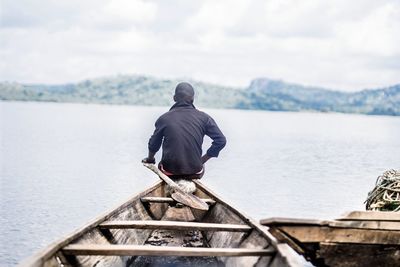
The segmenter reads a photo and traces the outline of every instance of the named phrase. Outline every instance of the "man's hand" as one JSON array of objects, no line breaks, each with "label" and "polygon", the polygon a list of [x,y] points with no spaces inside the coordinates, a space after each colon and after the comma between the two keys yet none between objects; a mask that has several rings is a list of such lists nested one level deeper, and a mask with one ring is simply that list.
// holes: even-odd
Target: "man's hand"
[{"label": "man's hand", "polygon": [[154,157],[152,158],[147,157],[143,159],[142,158],[142,163],[156,164],[154,163],[156,162]]},{"label": "man's hand", "polygon": [[155,152],[151,152],[149,149],[148,156],[149,157],[144,158],[142,161],[142,163],[155,164],[156,160],[155,162]]}]

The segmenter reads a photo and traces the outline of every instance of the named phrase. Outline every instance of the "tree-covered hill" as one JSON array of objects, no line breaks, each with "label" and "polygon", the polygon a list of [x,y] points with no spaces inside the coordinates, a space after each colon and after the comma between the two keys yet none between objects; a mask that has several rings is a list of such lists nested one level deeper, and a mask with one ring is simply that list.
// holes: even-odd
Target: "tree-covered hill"
[{"label": "tree-covered hill", "polygon": [[[253,80],[247,88],[235,88],[189,80],[196,89],[196,105],[200,107],[227,108],[254,109],[284,111],[310,111],[356,113],[384,115],[400,115],[400,84],[385,88],[372,90],[365,90],[353,93],[349,93],[299,85],[276,80],[262,78]],[[70,102],[116,104],[166,106],[171,105],[173,92],[178,80],[159,79],[154,77],[134,75],[121,75],[119,76],[87,80],[75,84],[55,85],[43,85],[37,84],[33,85],[5,82],[0,83],[0,100]]]},{"label": "tree-covered hill", "polygon": [[307,87],[295,84],[286,83],[281,81],[265,79],[255,79],[245,91],[246,96],[244,101],[239,103],[237,107],[252,109],[278,110],[297,111],[308,110],[312,111],[331,112],[356,113],[380,115],[400,115],[400,84],[385,88],[372,90],[367,90],[351,93],[330,90],[314,87]]},{"label": "tree-covered hill", "polygon": [[[0,84],[0,100],[35,101],[69,102],[90,103],[119,104],[160,106],[171,105],[175,86],[180,81],[176,80],[157,79],[152,77],[131,75],[120,76],[87,80],[75,84],[55,85],[30,85],[4,82]],[[242,90],[212,84],[208,84],[196,81],[190,81],[196,89],[196,104],[200,106],[222,108],[234,108],[238,100],[243,97]]]}]

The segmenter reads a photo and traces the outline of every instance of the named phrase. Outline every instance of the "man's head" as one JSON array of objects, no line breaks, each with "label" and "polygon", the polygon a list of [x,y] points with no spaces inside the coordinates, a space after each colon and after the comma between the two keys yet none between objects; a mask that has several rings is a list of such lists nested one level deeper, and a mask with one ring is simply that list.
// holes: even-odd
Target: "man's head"
[{"label": "man's head", "polygon": [[177,85],[175,91],[174,100],[175,102],[179,102],[183,101],[186,102],[193,103],[194,99],[194,90],[192,86],[188,83],[186,82],[182,82]]}]

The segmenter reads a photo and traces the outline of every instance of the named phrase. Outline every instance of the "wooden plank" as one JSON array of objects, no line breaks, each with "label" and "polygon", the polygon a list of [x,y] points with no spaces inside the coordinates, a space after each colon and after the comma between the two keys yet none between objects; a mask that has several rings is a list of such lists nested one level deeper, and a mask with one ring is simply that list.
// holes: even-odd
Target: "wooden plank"
[{"label": "wooden plank", "polygon": [[[267,240],[261,236],[255,231],[253,231],[241,242],[239,247],[243,249],[251,249],[258,248],[258,249],[265,248],[263,249],[268,248],[269,244]],[[225,266],[251,266],[255,267],[257,263],[260,259],[260,257],[239,257],[241,258],[233,257],[228,257],[225,262],[224,260]],[[268,258],[271,260],[272,256]]]},{"label": "wooden plank", "polygon": [[286,255],[286,257],[278,258],[280,257],[275,257],[272,262],[269,263],[269,265],[257,265],[257,267],[265,266],[274,267],[278,267],[287,266],[294,267],[299,266],[297,267],[302,267],[306,266],[304,263],[304,258],[303,258],[294,251],[289,245],[282,243],[281,243],[277,245],[278,253],[282,255]]},{"label": "wooden plank", "polygon": [[363,229],[368,230],[366,229],[377,230],[398,231],[400,231],[400,222],[388,221],[332,221],[327,224],[328,226],[338,228],[359,229]]},{"label": "wooden plank", "polygon": [[311,219],[288,218],[280,217],[271,217],[273,218],[268,218],[260,220],[260,224],[268,226],[279,225],[321,225],[325,222],[324,221]]},{"label": "wooden plank", "polygon": [[[200,231],[193,230],[189,231],[181,230],[177,230],[155,229],[151,234],[144,244],[153,245],[157,245],[177,247],[181,247],[185,246],[192,247],[204,247],[204,240]],[[173,207],[168,207],[164,215],[161,219],[161,221],[178,221],[185,222],[194,221],[194,217],[189,207],[186,206],[181,208]],[[137,243],[130,243],[133,244],[139,244]],[[132,266],[136,266],[134,263]]]},{"label": "wooden plank", "polygon": [[390,221],[380,221],[358,220],[345,220],[329,221],[325,221],[309,219],[285,218],[274,217],[261,220],[260,223],[269,227],[294,226],[327,226],[335,228],[361,229],[389,230],[390,231],[400,231],[400,222]]},{"label": "wooden plank", "polygon": [[66,255],[91,255],[124,256],[193,256],[197,257],[202,256],[208,256],[212,257],[221,256],[232,257],[255,256],[270,256],[276,253],[274,249],[251,249],[229,248],[204,248],[182,247],[145,246],[135,245],[69,245],[62,249]]},{"label": "wooden plank", "polygon": [[380,221],[395,221],[400,222],[400,212],[390,212],[370,211],[353,211],[343,215],[341,218],[335,220],[361,220]]},{"label": "wooden plank", "polygon": [[185,205],[192,208],[201,210],[208,211],[209,207],[205,202],[195,195],[191,194],[193,193],[186,192],[179,187],[172,179],[159,170],[157,166],[155,164],[143,163],[143,165],[152,171],[156,174],[173,189],[173,193],[171,193],[171,197],[176,200],[176,201]]},{"label": "wooden plank", "polygon": [[321,243],[320,248],[315,256],[323,259],[326,266],[337,267],[349,267],[360,266],[365,267],[388,266],[399,266],[400,260],[400,246],[365,245],[349,244],[327,243]]},{"label": "wooden plank", "polygon": [[[176,202],[176,201],[169,197],[142,197],[141,200],[143,202],[160,203],[171,203]],[[209,198],[205,198],[207,199],[202,198],[203,201],[210,205],[214,205],[216,202],[213,200]]]},{"label": "wooden plank", "polygon": [[277,228],[279,229],[289,236],[303,243],[312,243],[327,242],[325,243],[333,242],[340,243],[375,244],[400,245],[400,231],[390,231],[378,230],[348,229],[323,227],[295,226],[283,226]]},{"label": "wooden plank", "polygon": [[[194,181],[198,189],[200,189],[204,194],[212,196],[212,197],[218,204],[222,205],[241,218],[247,224],[254,228],[254,230],[258,232],[262,237],[266,238],[271,246],[276,249],[278,248],[278,243],[275,237],[268,231],[267,227],[264,227],[255,220],[247,216],[243,213],[238,211],[238,210],[231,206],[220,197],[200,182],[198,181]],[[288,253],[285,251],[279,251],[274,258],[277,260],[281,260],[281,262],[290,262],[290,267],[303,267],[304,264],[295,257],[294,258],[292,253]],[[286,266],[282,264],[281,266]]]},{"label": "wooden plank", "polygon": [[114,208],[104,213],[65,237],[53,243],[47,247],[28,258],[24,260],[17,265],[20,267],[40,267],[50,258],[61,248],[89,231],[93,229],[97,226],[102,222],[108,219],[122,210],[126,208],[134,202],[147,195],[155,190],[159,187],[164,183],[160,181],[155,184],[155,185],[136,195],[135,195],[128,200]]},{"label": "wooden plank", "polygon": [[279,243],[283,243],[287,244],[299,254],[304,254],[304,250],[303,249],[300,245],[295,242],[298,241],[294,239],[286,234],[286,233],[282,231],[277,227],[273,227],[268,230],[281,242]]},{"label": "wooden plank", "polygon": [[231,206],[220,197],[214,192],[212,191],[200,182],[198,181],[193,181],[196,185],[197,188],[201,190],[206,194],[211,195],[214,200],[219,204],[225,207],[231,211],[232,213],[236,215],[249,225],[252,227],[263,236],[267,239],[272,246],[275,247],[277,246],[277,240],[270,234],[266,228],[261,226],[258,222]]},{"label": "wooden plank", "polygon": [[228,224],[206,223],[194,222],[172,221],[166,221],[144,220],[140,221],[110,221],[104,222],[98,226],[101,228],[114,229],[155,229],[178,230],[191,230],[214,231],[242,232],[253,230],[250,226],[246,225],[234,224]]}]

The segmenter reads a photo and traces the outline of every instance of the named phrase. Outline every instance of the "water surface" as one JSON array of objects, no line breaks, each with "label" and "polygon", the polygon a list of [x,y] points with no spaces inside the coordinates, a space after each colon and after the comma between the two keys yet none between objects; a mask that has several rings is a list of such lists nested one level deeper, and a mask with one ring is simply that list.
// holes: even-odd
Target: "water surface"
[{"label": "water surface", "polygon": [[[52,242],[156,182],[157,178],[140,164],[140,160],[147,155],[147,141],[153,130],[155,119],[169,108],[165,107],[142,107],[72,104],[0,102],[1,160],[1,206],[0,227],[1,231],[0,266],[11,266]],[[208,161],[203,182],[234,206],[255,219],[280,216],[328,219],[337,217],[345,211],[365,209],[363,203],[368,191],[372,189],[377,176],[387,169],[400,167],[400,118],[396,117],[332,114],[224,110],[204,110],[214,117],[227,137],[228,143],[218,159]],[[204,149],[210,144],[207,138]]]}]

